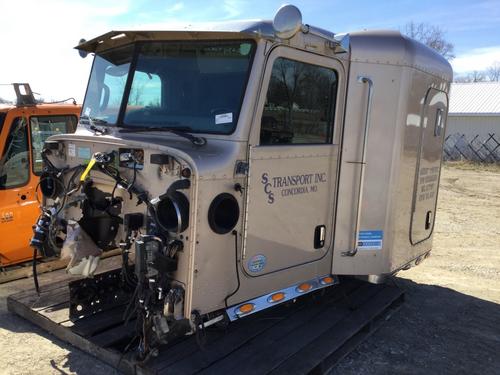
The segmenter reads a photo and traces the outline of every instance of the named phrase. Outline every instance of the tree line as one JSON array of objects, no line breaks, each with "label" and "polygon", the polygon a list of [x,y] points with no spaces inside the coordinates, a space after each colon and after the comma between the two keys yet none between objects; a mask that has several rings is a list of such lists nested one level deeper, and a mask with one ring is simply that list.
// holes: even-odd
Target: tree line
[{"label": "tree line", "polygon": [[[450,61],[455,58],[454,51],[454,44],[445,39],[445,31],[438,26],[422,23],[416,23],[412,21],[405,25],[402,31],[404,34],[434,49],[444,57]],[[494,61],[491,66],[484,70],[475,70],[466,74],[454,77],[454,82],[484,82],[489,81],[496,82],[500,82],[500,61]]]}]

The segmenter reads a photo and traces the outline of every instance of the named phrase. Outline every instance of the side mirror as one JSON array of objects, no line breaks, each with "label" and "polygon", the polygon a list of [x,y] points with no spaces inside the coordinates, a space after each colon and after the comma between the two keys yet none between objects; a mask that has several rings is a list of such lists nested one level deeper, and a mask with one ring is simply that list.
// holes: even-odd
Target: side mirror
[{"label": "side mirror", "polygon": [[292,5],[284,5],[279,8],[273,20],[273,26],[276,36],[282,39],[290,39],[301,29],[302,25],[302,16],[300,10],[296,6]]},{"label": "side mirror", "polygon": [[[85,58],[87,57],[88,53],[89,52],[79,49],[78,52],[80,56],[80,57]],[[82,38],[83,39],[80,39],[78,44],[80,45],[86,42],[86,40]]]}]

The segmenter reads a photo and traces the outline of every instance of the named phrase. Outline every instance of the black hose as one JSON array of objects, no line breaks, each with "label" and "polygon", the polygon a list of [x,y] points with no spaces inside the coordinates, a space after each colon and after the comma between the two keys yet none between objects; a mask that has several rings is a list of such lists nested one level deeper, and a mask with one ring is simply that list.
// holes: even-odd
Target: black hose
[{"label": "black hose", "polygon": [[232,233],[234,235],[235,241],[235,264],[237,280],[237,286],[235,290],[230,294],[225,297],[224,301],[226,309],[228,308],[228,299],[237,293],[240,287],[240,280],[238,262],[238,247],[237,238],[238,232],[235,230],[233,230]]},{"label": "black hose", "polygon": [[40,290],[38,281],[36,263],[37,265],[37,249],[35,246],[33,249],[33,260],[32,264],[33,270],[33,277],[34,279],[35,289],[38,295],[40,296]]}]

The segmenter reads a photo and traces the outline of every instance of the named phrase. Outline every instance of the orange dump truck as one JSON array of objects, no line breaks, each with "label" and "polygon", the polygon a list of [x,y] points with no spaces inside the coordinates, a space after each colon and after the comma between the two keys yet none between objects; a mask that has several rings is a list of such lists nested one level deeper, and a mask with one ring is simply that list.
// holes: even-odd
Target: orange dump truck
[{"label": "orange dump truck", "polygon": [[43,170],[42,163],[42,151],[46,138],[54,134],[75,132],[81,106],[74,104],[41,104],[36,102],[28,84],[12,84],[16,95],[16,100],[12,102],[0,97],[0,268],[6,266],[27,261],[33,258],[33,250],[28,244],[33,234],[32,227],[40,213],[37,188]]}]

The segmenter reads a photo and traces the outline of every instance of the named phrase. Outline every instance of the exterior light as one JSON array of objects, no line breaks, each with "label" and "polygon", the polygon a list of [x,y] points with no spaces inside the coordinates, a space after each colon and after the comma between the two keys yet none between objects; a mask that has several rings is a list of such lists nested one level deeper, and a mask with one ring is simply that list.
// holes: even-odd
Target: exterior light
[{"label": "exterior light", "polygon": [[268,298],[268,302],[271,303],[275,303],[281,301],[285,298],[285,293],[281,292],[278,292],[273,294]]}]

